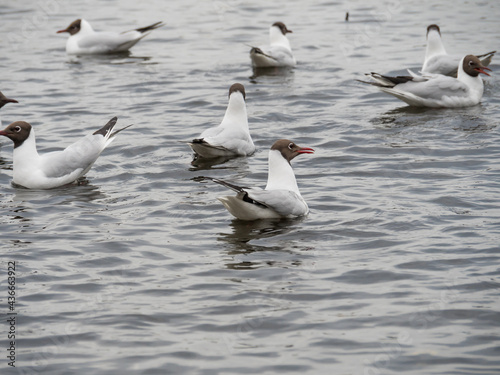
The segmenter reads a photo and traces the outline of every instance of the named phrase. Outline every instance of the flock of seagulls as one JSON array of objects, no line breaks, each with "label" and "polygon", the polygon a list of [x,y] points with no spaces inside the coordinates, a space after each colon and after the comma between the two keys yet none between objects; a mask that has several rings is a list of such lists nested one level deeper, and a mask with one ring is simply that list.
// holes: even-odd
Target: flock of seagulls
[{"label": "flock of seagulls", "polygon": [[[412,106],[423,107],[462,107],[476,105],[481,101],[484,87],[480,74],[489,75],[487,67],[496,51],[477,56],[471,55],[456,57],[447,54],[441,39],[440,26],[430,25],[427,29],[427,45],[424,63],[419,75],[409,70],[409,76],[391,77],[376,73],[366,74],[373,82],[359,81],[378,87],[381,91],[394,96]],[[49,189],[77,182],[88,172],[101,153],[115,138],[116,134],[129,126],[114,131],[118,118],[114,117],[106,125],[62,150],[39,155],[36,147],[35,132],[29,122],[17,121],[7,126],[0,134],[13,141],[13,185],[30,189]],[[311,147],[301,147],[288,139],[280,139],[273,144],[269,152],[267,185],[264,189],[256,187],[242,187],[222,180],[203,176],[199,180],[210,180],[231,190],[237,194],[218,198],[228,211],[238,219],[247,220],[301,217],[308,214],[309,209],[299,190],[291,162],[298,155],[315,153]],[[188,143],[197,158],[235,157],[252,155],[255,151],[249,128],[246,107],[246,95],[244,86],[237,82],[230,87],[228,105],[220,125],[204,130],[199,137]],[[112,32],[96,32],[87,20],[77,19],[66,28],[56,32],[69,34],[66,45],[66,53],[72,55],[107,54],[127,51],[154,30],[162,26],[162,22],[120,33]],[[283,22],[276,22],[269,28],[269,46],[251,47],[250,58],[253,68],[294,68],[296,63],[287,34],[292,33]],[[19,103],[14,99],[8,98],[0,92],[0,108],[9,103]]]},{"label": "flock of seagulls", "polygon": [[478,74],[490,75],[486,71],[492,71],[487,67],[496,51],[477,56],[471,55],[456,57],[449,55],[446,51],[442,42],[440,28],[434,24],[427,27],[427,44],[424,62],[419,76],[408,69],[410,76],[403,76],[391,77],[372,72],[366,75],[375,82],[358,81],[376,86],[385,93],[392,95],[410,105],[415,107],[448,108],[466,107],[476,105],[481,101],[484,89],[483,81]]}]

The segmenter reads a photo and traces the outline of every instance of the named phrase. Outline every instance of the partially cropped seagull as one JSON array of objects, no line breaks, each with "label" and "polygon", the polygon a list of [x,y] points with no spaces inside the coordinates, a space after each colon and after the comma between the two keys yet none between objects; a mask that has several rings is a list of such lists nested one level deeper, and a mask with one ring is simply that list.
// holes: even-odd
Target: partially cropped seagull
[{"label": "partially cropped seagull", "polygon": [[[0,109],[5,105],[8,103],[18,103],[18,101],[14,99],[8,98],[1,92],[0,93]],[[0,126],[2,125],[1,118],[0,119]]]},{"label": "partially cropped seagull", "polygon": [[286,36],[287,33],[293,33],[281,22],[275,22],[270,28],[269,32],[270,40],[270,45],[262,47],[253,47],[250,52],[250,57],[252,61],[252,65],[256,68],[271,67],[293,67],[296,65],[296,61],[293,55],[289,41]]},{"label": "partially cropped seagull", "polygon": [[491,69],[484,67],[476,56],[471,55],[467,55],[460,62],[458,66],[458,73],[457,78],[436,74],[424,74],[422,77],[417,75],[392,77],[384,76],[377,73],[366,74],[376,82],[371,82],[359,81],[377,86],[382,91],[394,96],[412,106],[423,107],[432,107],[436,108],[443,107],[465,107],[478,104],[481,100],[483,93],[483,82],[479,74],[489,75],[485,70],[491,71]]},{"label": "partially cropped seagull", "polygon": [[103,150],[113,141],[116,134],[129,126],[113,132],[117,120],[114,116],[105,126],[81,139],[61,151],[50,152],[42,155],[38,155],[34,130],[29,123],[22,121],[17,121],[7,126],[0,134],[9,138],[14,142],[13,161],[13,183],[29,189],[49,189],[72,183],[85,175],[90,169]]},{"label": "partially cropped seagull", "polygon": [[250,135],[247,116],[245,100],[245,90],[243,84],[235,83],[229,88],[229,99],[228,106],[223,119],[220,125],[208,129],[201,133],[199,138],[194,139],[189,145],[197,155],[206,158],[212,158],[224,156],[243,156],[252,154],[255,150],[254,144]]},{"label": "partially cropped seagull", "polygon": [[309,211],[308,205],[302,197],[300,193],[290,161],[297,156],[301,154],[310,154],[315,152],[312,148],[305,147],[301,147],[289,140],[282,139],[275,142],[271,148],[269,155],[268,168],[269,166],[267,187],[265,189],[257,188],[247,188],[238,186],[219,179],[207,178],[236,192],[237,196],[226,196],[218,198],[230,213],[237,218],[243,220],[271,219],[276,218],[292,218],[307,215]]},{"label": "partially cropped seagull", "polygon": [[[441,74],[456,77],[457,75],[457,65],[460,60],[460,57],[449,55],[446,51],[442,42],[440,29],[438,25],[433,24],[428,26],[427,31],[427,44],[425,58],[421,71],[423,73],[430,73]],[[488,66],[490,63],[496,51],[493,51],[485,54],[476,56],[481,59],[482,66]]]},{"label": "partially cropped seagull", "polygon": [[150,31],[162,26],[162,22],[158,22],[149,26],[133,30],[120,33],[114,32],[98,32],[94,31],[91,25],[84,19],[78,19],[73,22],[65,29],[57,31],[57,33],[64,33],[66,32],[70,34],[66,44],[66,50],[67,54],[81,55],[98,54],[107,54],[127,51],[143,38],[148,35]]}]

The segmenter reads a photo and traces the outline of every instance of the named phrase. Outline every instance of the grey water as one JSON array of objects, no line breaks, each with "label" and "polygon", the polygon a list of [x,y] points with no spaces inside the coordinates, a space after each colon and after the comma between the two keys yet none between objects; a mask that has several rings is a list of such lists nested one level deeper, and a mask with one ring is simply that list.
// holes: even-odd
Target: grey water
[{"label": "grey water", "polygon": [[[493,58],[491,77],[485,77],[485,92],[481,105],[459,109],[414,109],[358,81],[367,73],[406,74],[406,67],[418,71],[424,59],[426,26],[439,23],[447,51],[456,55],[500,50],[500,2],[430,1],[252,1],[233,0],[193,1],[94,1],[29,0],[4,3],[0,9],[0,91],[19,102],[0,109],[3,125],[21,119],[35,126],[40,153],[59,149],[98,129],[116,114],[120,126],[131,125],[103,153],[89,173],[86,184],[42,191],[12,187],[12,142],[0,138],[0,313],[0,374],[346,374],[500,374],[500,143],[499,56]],[[266,186],[268,148],[280,137],[317,150],[315,154],[298,156],[292,163],[302,193],[312,212],[298,220],[241,222],[233,219],[216,198],[232,193],[213,183],[197,181],[198,176],[218,177],[241,185]],[[253,156],[216,163],[196,163],[187,142],[221,121],[227,104],[227,88],[236,81],[245,85],[250,129],[258,151]],[[68,57],[65,52],[66,35],[55,33],[82,16],[97,30],[123,31],[161,21],[166,24],[135,46],[129,54],[100,57]],[[253,73],[248,46],[266,44],[270,24],[281,20],[294,32],[288,36],[299,65],[295,69]],[[8,262],[16,262],[16,368],[8,366]]]}]

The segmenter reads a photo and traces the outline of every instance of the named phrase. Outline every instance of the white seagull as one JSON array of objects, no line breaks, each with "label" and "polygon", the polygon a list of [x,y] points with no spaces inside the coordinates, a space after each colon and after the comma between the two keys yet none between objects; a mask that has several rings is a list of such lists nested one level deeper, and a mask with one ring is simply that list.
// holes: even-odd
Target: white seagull
[{"label": "white seagull", "polygon": [[245,90],[243,84],[235,83],[229,88],[229,101],[225,115],[220,125],[208,129],[201,133],[200,137],[193,140],[189,145],[197,155],[206,158],[214,158],[224,156],[243,156],[252,154],[255,150],[254,144],[250,135],[245,100]]},{"label": "white seagull", "polygon": [[289,41],[286,36],[287,33],[293,33],[281,22],[275,22],[270,28],[269,32],[270,40],[270,45],[261,47],[253,47],[250,51],[250,59],[251,57],[253,67],[257,68],[270,67],[293,67],[296,65],[296,61],[293,55]]},{"label": "white seagull", "polygon": [[13,161],[13,183],[29,189],[49,189],[72,183],[85,175],[90,169],[103,150],[113,141],[116,134],[129,126],[113,132],[117,120],[114,116],[105,126],[81,139],[61,151],[50,152],[40,156],[37,151],[34,128],[28,123],[23,121],[17,121],[7,126],[0,134],[9,138],[14,142]]},{"label": "white seagull", "polygon": [[78,19],[73,22],[65,29],[57,31],[57,33],[62,33],[66,32],[70,34],[66,44],[66,50],[67,54],[80,55],[107,54],[127,51],[143,38],[148,35],[150,31],[162,26],[162,22],[158,22],[149,26],[133,30],[120,33],[114,32],[98,32],[94,31],[91,25],[84,19]]},{"label": "white seagull", "polygon": [[[421,71],[423,73],[433,73],[456,77],[457,75],[457,65],[460,60],[460,57],[449,55],[445,49],[441,37],[440,29],[438,25],[433,24],[428,26],[427,31],[427,45],[425,55],[425,59]],[[482,66],[488,66],[491,62],[492,58],[497,51],[494,51],[481,55],[476,56],[481,59]]]},{"label": "white seagull", "polygon": [[312,148],[300,147],[288,139],[281,139],[274,143],[269,153],[268,168],[269,166],[267,185],[264,190],[260,188],[251,188],[241,187],[218,179],[203,177],[203,179],[209,179],[236,192],[237,196],[226,196],[218,198],[230,213],[237,218],[243,220],[249,220],[283,218],[290,218],[304,216],[310,212],[307,204],[300,193],[290,161],[298,155],[315,153]]},{"label": "white seagull", "polygon": [[483,82],[479,74],[489,75],[485,70],[492,70],[483,66],[478,58],[472,55],[467,55],[460,62],[458,66],[458,73],[457,78],[436,74],[425,74],[421,76],[416,75],[410,72],[413,76],[402,76],[394,77],[384,76],[377,73],[366,74],[376,82],[371,82],[359,81],[377,86],[382,91],[394,96],[412,106],[420,107],[447,108],[472,106],[477,104],[481,101],[484,87]]},{"label": "white seagull", "polygon": [[[8,103],[18,103],[18,101],[14,99],[8,98],[1,92],[0,93],[0,109],[5,105]],[[2,126],[1,117],[0,119],[0,126]]]}]

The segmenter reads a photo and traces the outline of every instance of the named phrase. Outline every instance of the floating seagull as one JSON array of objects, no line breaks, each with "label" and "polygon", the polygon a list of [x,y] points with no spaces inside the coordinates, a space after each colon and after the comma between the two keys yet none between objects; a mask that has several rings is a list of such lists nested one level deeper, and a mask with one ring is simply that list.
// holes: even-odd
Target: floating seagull
[{"label": "floating seagull", "polygon": [[214,158],[224,156],[250,155],[255,151],[255,147],[249,132],[248,122],[245,101],[245,90],[243,84],[235,83],[229,88],[229,100],[227,109],[224,117],[220,125],[208,129],[203,132],[199,138],[193,140],[189,145],[197,155],[206,158]]},{"label": "floating seagull", "polygon": [[92,134],[90,134],[69,146],[65,150],[51,152],[41,155],[37,152],[34,128],[29,123],[22,121],[17,121],[7,126],[0,134],[9,138],[14,142],[13,161],[13,183],[29,189],[49,189],[72,183],[87,173],[101,153],[114,139],[114,135],[132,125],[113,132],[118,117],[114,117],[103,127]]},{"label": "floating seagull", "polygon": [[377,86],[383,91],[394,96],[412,106],[423,107],[432,107],[436,108],[443,107],[465,107],[478,104],[481,100],[483,93],[483,82],[479,74],[489,75],[485,70],[491,71],[491,69],[484,67],[476,56],[470,55],[466,55],[461,61],[458,66],[458,76],[455,78],[438,74],[425,74],[421,76],[416,75],[409,71],[412,76],[404,76],[390,77],[381,75],[377,73],[366,74],[376,82],[371,82],[359,81]]},{"label": "floating seagull", "polygon": [[[442,42],[441,37],[440,29],[438,25],[433,24],[428,26],[427,31],[427,44],[425,56],[425,60],[423,64],[421,72],[424,73],[430,73],[441,74],[454,77],[457,77],[457,65],[460,60],[460,57],[452,56],[447,53]],[[480,59],[483,66],[488,66],[491,62],[492,58],[497,51],[493,51],[485,54],[476,56]]]},{"label": "floating seagull", "polygon": [[299,154],[310,154],[314,153],[314,149],[306,147],[302,148],[289,140],[281,139],[274,143],[269,153],[269,157],[268,166],[269,166],[267,187],[263,190],[260,188],[247,188],[238,186],[219,179],[203,177],[237,192],[237,196],[226,196],[218,198],[230,213],[237,218],[243,220],[269,219],[276,218],[292,218],[307,215],[309,211],[308,206],[299,191],[293,170],[289,162]]},{"label": "floating seagull", "polygon": [[[14,99],[8,98],[1,92],[0,93],[0,109],[5,105],[8,103],[18,103],[18,101]],[[2,125],[1,118],[0,119],[0,126]]]},{"label": "floating seagull", "polygon": [[292,31],[287,29],[284,23],[280,22],[275,22],[270,28],[269,32],[270,38],[270,45],[263,47],[253,47],[250,52],[250,56],[252,61],[252,65],[256,68],[271,67],[293,67],[296,65],[296,61],[293,55],[289,41],[286,36],[287,33],[292,33]]},{"label": "floating seagull", "polygon": [[98,32],[94,31],[91,25],[84,19],[78,19],[73,22],[65,29],[57,31],[57,33],[62,33],[66,32],[70,34],[66,46],[66,50],[67,54],[83,55],[94,54],[107,54],[127,51],[144,37],[148,35],[150,31],[163,26],[162,22],[158,22],[149,26],[133,30],[120,33],[114,32]]}]

